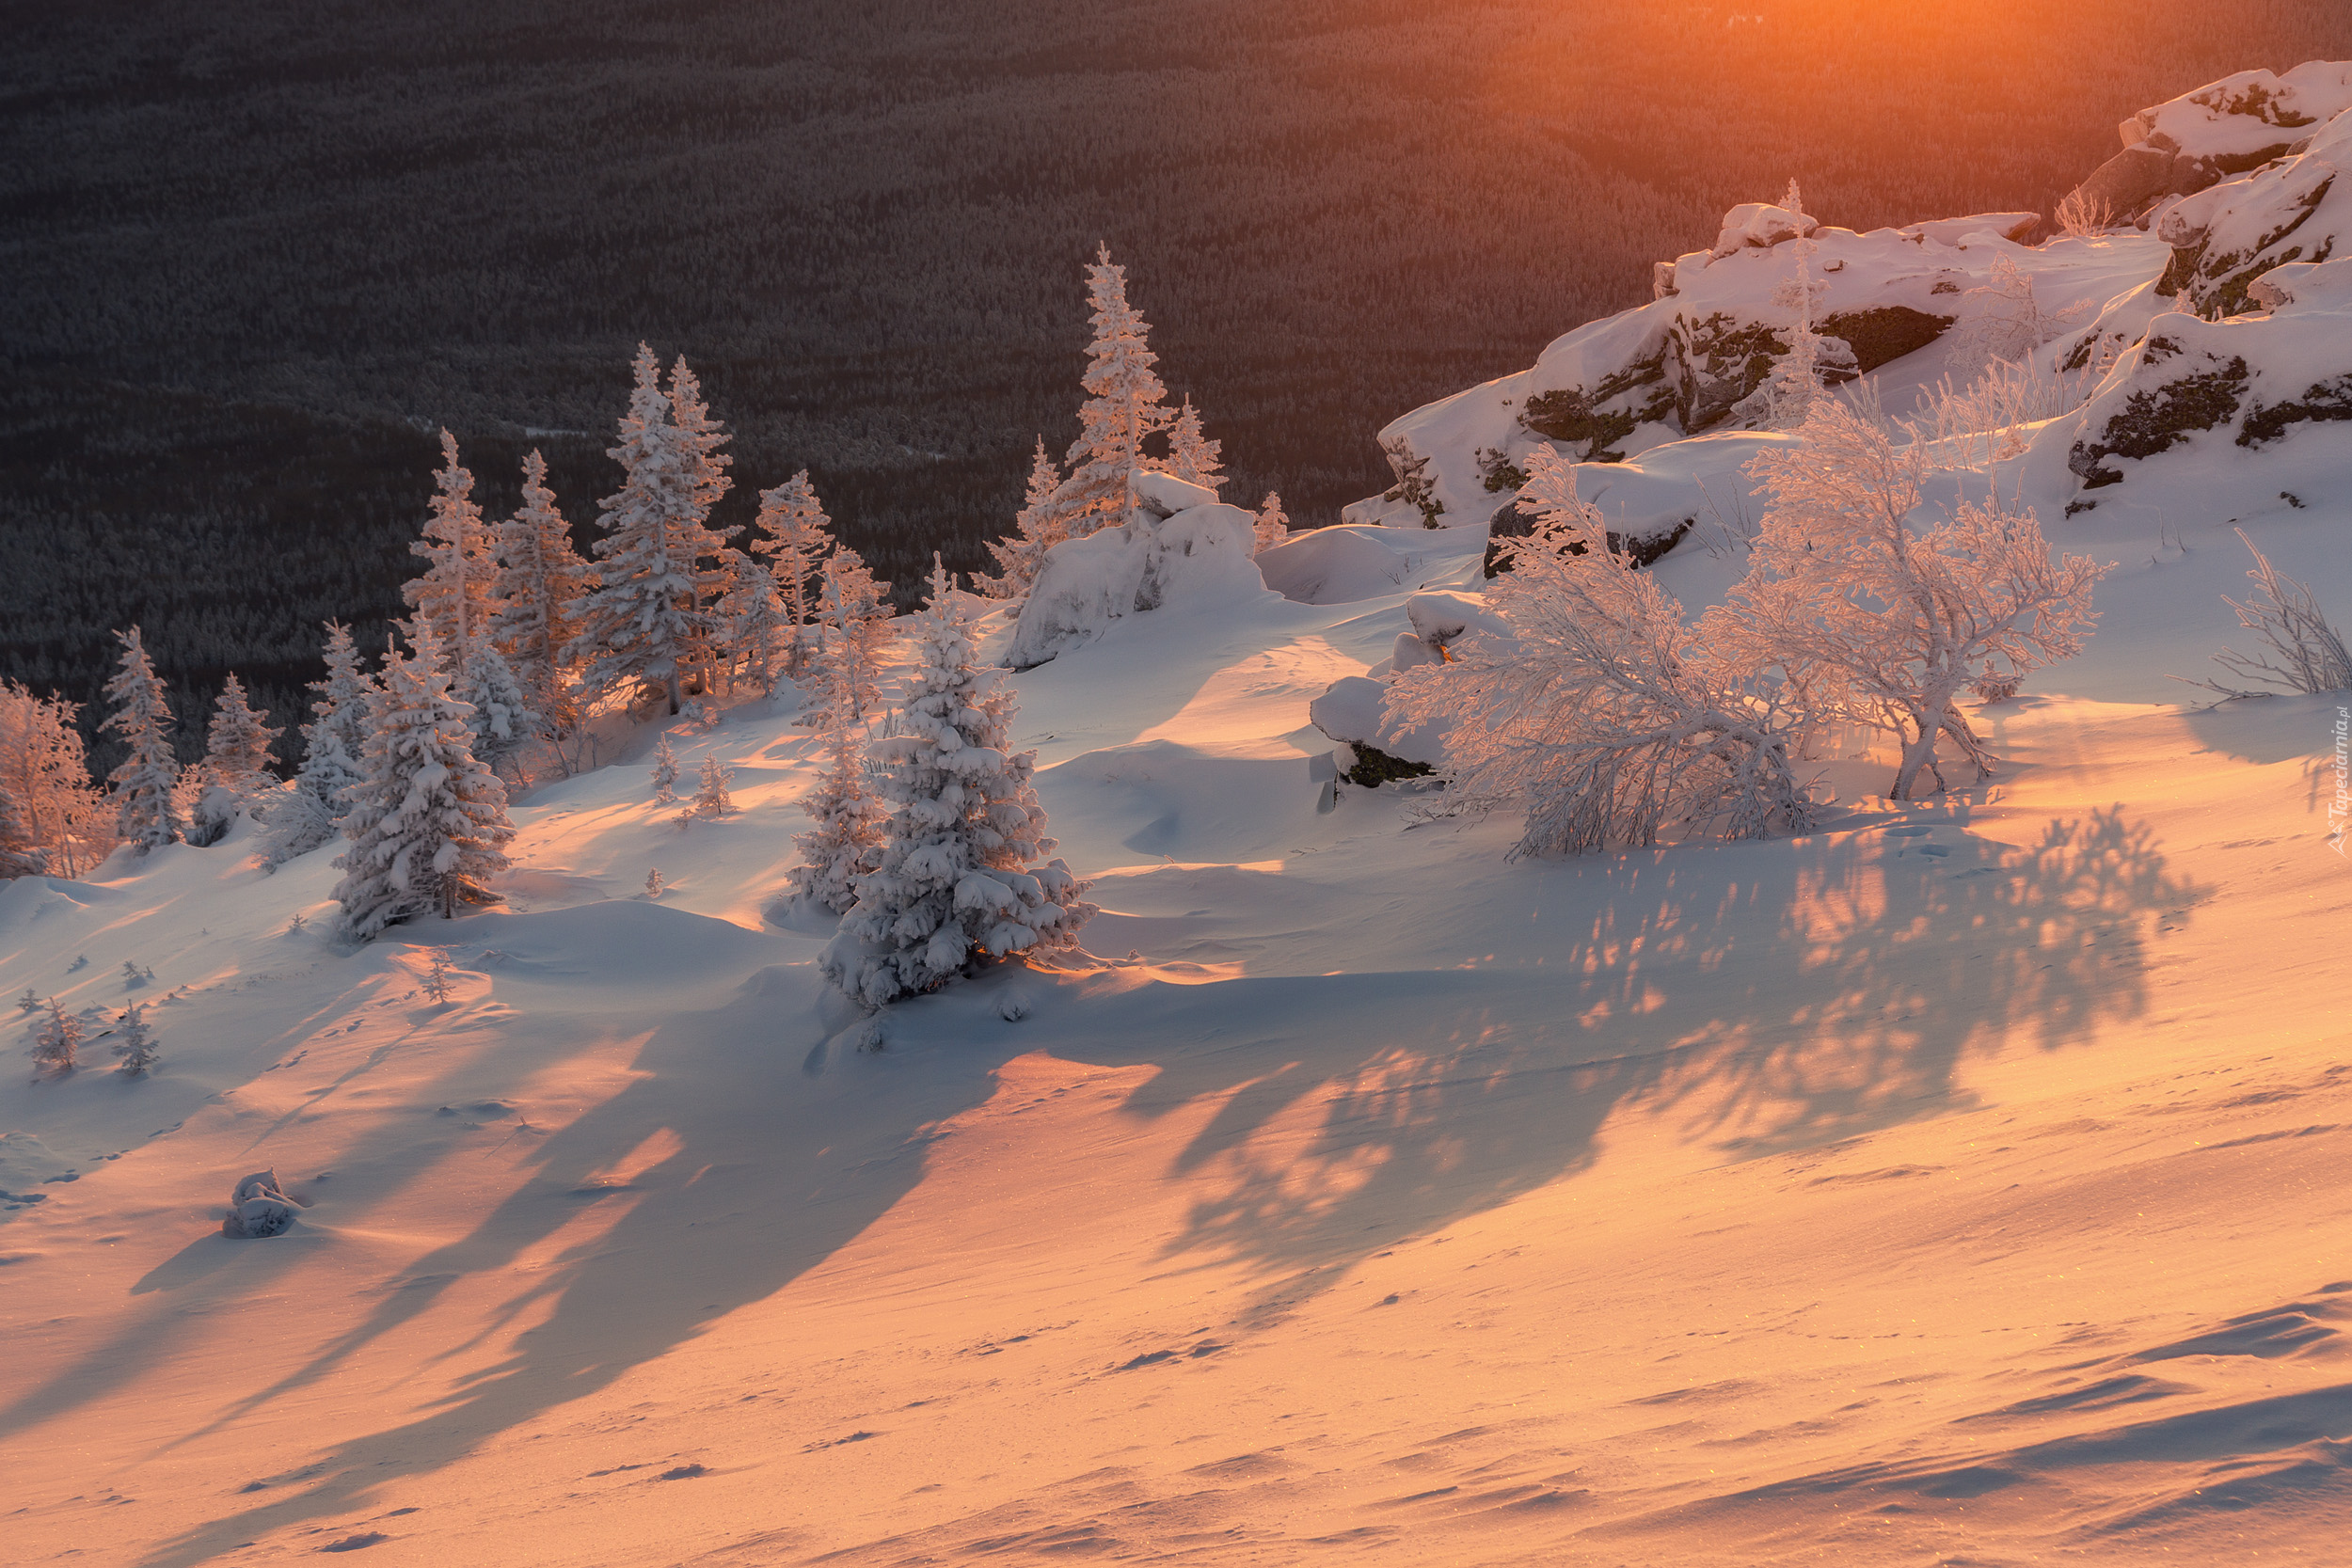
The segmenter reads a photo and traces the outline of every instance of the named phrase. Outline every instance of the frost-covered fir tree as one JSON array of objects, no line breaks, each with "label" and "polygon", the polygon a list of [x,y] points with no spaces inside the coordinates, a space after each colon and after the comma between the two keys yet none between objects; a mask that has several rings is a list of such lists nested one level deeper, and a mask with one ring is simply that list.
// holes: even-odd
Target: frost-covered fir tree
[{"label": "frost-covered fir tree", "polygon": [[275,783],[269,774],[269,746],[283,730],[265,725],[263,716],[251,708],[240,678],[233,672],[227,676],[209,726],[206,765],[215,782],[238,792],[248,792]]},{"label": "frost-covered fir tree", "polygon": [[164,686],[144,649],[139,627],[117,634],[123,646],[120,665],[103,690],[117,707],[102,727],[115,731],[129,747],[130,754],[110,775],[117,805],[119,834],[149,850],[182,839],[183,818],[175,800],[179,773],[171,735],[175,721],[167,702]]},{"label": "frost-covered fir tree", "polygon": [[1176,478],[1215,490],[1222,485],[1221,441],[1205,438],[1199,416],[1187,394],[1168,431],[1169,452],[1166,469]]},{"label": "frost-covered fir tree", "polygon": [[1254,520],[1253,555],[1276,547],[1287,542],[1289,520],[1282,508],[1279,493],[1269,490]]},{"label": "frost-covered fir tree", "polygon": [[878,580],[858,553],[843,546],[825,562],[820,617],[824,633],[817,656],[820,723],[862,722],[879,706],[881,671],[885,651],[894,638],[892,608],[885,599],[890,585]]},{"label": "frost-covered fir tree", "polygon": [[350,805],[344,791],[360,781],[358,758],[364,751],[368,704],[376,688],[364,672],[347,626],[329,621],[325,656],[328,673],[309,688],[318,695],[311,705],[312,721],[301,728],[306,749],[290,799],[271,812],[276,840],[266,862],[271,868],[321,847],[336,837]]},{"label": "frost-covered fir tree", "polygon": [[620,422],[620,443],[608,451],[626,470],[623,487],[599,502],[606,536],[596,543],[597,582],[582,604],[581,629],[564,657],[586,663],[581,684],[593,695],[636,681],[662,688],[671,715],[679,712],[687,677],[706,662],[711,618],[704,597],[711,577],[703,564],[723,546],[723,536],[707,527],[707,506],[726,483],[716,446],[726,437],[709,421],[682,358],[668,394],[661,389],[659,365],[649,348],[641,344],[629,410]]},{"label": "frost-covered fir tree", "polygon": [[767,561],[782,615],[792,630],[787,657],[787,673],[798,677],[806,652],[801,629],[812,620],[817,607],[817,577],[820,563],[834,545],[829,521],[805,467],[785,483],[762,492],[749,547]]},{"label": "frost-covered fir tree", "polygon": [[678,761],[668,736],[665,733],[659,738],[650,771],[654,802],[660,804],[675,803],[677,798],[675,792],[675,784],[679,773]]},{"label": "frost-covered fir tree", "polygon": [[871,1006],[928,991],[993,960],[1069,948],[1094,908],[1080,899],[1086,886],[1057,858],[1032,783],[1034,753],[1009,752],[1015,701],[998,671],[977,668],[970,633],[972,598],[955,591],[935,558],[930,605],[914,623],[920,662],[906,684],[905,733],[877,743],[886,767],[882,794],[890,808],[885,845],[874,869],[855,879],[857,899],[820,961],[828,976],[850,996]]},{"label": "frost-covered fir tree", "polygon": [[431,627],[437,643],[457,670],[487,630],[491,590],[497,572],[492,537],[472,497],[473,475],[460,464],[456,440],[446,428],[439,433],[445,463],[435,475],[435,494],[421,538],[411,543],[410,551],[429,562],[425,572],[403,586],[403,599],[417,611],[418,619]]},{"label": "frost-covered fir tree", "polygon": [[578,723],[577,705],[571,693],[563,650],[579,634],[580,603],[594,579],[594,570],[574,550],[568,527],[546,481],[546,462],[535,449],[525,458],[521,506],[497,531],[498,575],[493,589],[492,636],[532,708],[554,736],[569,735]]},{"label": "frost-covered fir tree", "polygon": [[695,816],[712,819],[723,818],[735,809],[729,789],[734,773],[721,765],[715,755],[707,755],[699,772],[699,786],[691,809]]},{"label": "frost-covered fir tree", "polygon": [[382,673],[383,694],[371,707],[371,729],[344,829],[350,847],[336,863],[346,873],[334,891],[353,937],[367,941],[390,925],[433,911],[453,918],[461,904],[495,902],[486,882],[507,867],[503,848],[513,836],[503,785],[474,755],[467,705],[453,697],[430,630],[422,627],[412,655],[388,650]]},{"label": "frost-covered fir tree", "polygon": [[1166,389],[1153,369],[1158,357],[1148,346],[1148,325],[1127,301],[1125,267],[1112,263],[1105,245],[1088,272],[1093,339],[1081,386],[1089,395],[1081,409],[1081,433],[1067,453],[1073,470],[1055,495],[1055,507],[1067,521],[1065,536],[1081,536],[1127,520],[1132,473],[1155,466],[1144,452],[1146,439],[1168,426],[1173,415],[1165,405]]},{"label": "frost-covered fir tree", "polygon": [[1073,470],[1049,495],[1024,507],[1017,534],[998,555],[1000,573],[984,585],[993,597],[1024,597],[1046,552],[1060,542],[1126,522],[1131,512],[1133,474],[1167,466],[1145,451],[1146,440],[1168,428],[1175,414],[1165,405],[1166,389],[1153,369],[1158,358],[1148,346],[1148,325],[1127,301],[1125,268],[1111,261],[1105,245],[1087,271],[1093,333],[1082,386],[1089,395],[1081,409],[1081,433],[1067,453]]},{"label": "frost-covered fir tree", "polygon": [[49,1077],[63,1077],[72,1072],[77,1066],[78,1049],[86,1035],[80,1019],[65,1010],[60,1003],[53,998],[48,1002],[49,1015],[36,1031],[30,1052],[38,1069]]},{"label": "frost-covered fir tree", "polygon": [[531,697],[493,641],[486,637],[477,641],[453,682],[453,694],[470,709],[469,720],[476,757],[494,771],[511,760],[541,732],[542,719],[531,704]]},{"label": "frost-covered fir tree", "polygon": [[797,655],[799,628],[790,622],[770,567],[741,551],[729,548],[721,553],[721,575],[724,586],[715,610],[715,623],[730,681],[739,675],[755,684],[763,694],[772,691],[780,657],[787,666]]},{"label": "frost-covered fir tree", "polygon": [[846,721],[829,717],[836,710],[834,700],[827,701],[826,762],[814,788],[799,801],[802,811],[816,821],[814,829],[792,839],[802,862],[787,873],[792,896],[820,904],[835,914],[846,912],[855,901],[855,880],[878,866],[889,811],[870,786],[866,775],[866,730],[864,721]]},{"label": "frost-covered fir tree", "polygon": [[144,1019],[142,1006],[135,1003],[125,1009],[114,1032],[117,1037],[113,1050],[118,1057],[117,1072],[127,1077],[138,1077],[149,1073],[160,1058],[159,1043],[152,1038]]},{"label": "frost-covered fir tree", "polygon": [[1066,522],[1055,509],[1054,499],[1065,477],[1039,436],[1021,511],[1016,515],[1014,534],[986,544],[999,569],[995,576],[976,575],[975,587],[988,598],[1011,601],[1025,596],[1041,568],[1045,550],[1068,536]]}]

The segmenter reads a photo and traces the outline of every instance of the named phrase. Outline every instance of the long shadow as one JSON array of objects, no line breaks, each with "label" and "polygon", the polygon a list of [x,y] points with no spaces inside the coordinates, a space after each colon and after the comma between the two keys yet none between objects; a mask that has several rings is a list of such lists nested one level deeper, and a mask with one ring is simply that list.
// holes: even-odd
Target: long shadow
[{"label": "long shadow", "polygon": [[[262,1391],[223,1411],[204,1432],[331,1376],[356,1354],[421,1316],[459,1279],[501,1269],[552,1238],[588,1204],[628,1204],[610,1229],[551,1260],[539,1283],[502,1304],[478,1340],[537,1310],[545,1320],[517,1337],[506,1359],[469,1378],[415,1420],[341,1442],[306,1466],[282,1496],[186,1532],[140,1560],[151,1568],[203,1562],[234,1544],[306,1521],[351,1513],[386,1483],[436,1471],[492,1436],[603,1387],[633,1368],[657,1358],[735,1308],[773,1293],[862,1231],[922,1178],[917,1129],[986,1100],[1002,1055],[974,1053],[961,1061],[901,1076],[887,1058],[861,1058],[853,1069],[814,1082],[777,1070],[798,1049],[779,1037],[782,1021],[814,1036],[807,972],[767,969],[719,1009],[678,1018],[648,1040],[633,1066],[643,1076],[548,1139],[532,1174],[466,1236],[417,1259],[366,1318]],[[654,1162],[619,1183],[597,1180],[620,1151],[649,1147]],[[743,1083],[748,1092],[713,1096],[712,1083]],[[775,1094],[749,1088],[765,1078],[792,1085]]]},{"label": "long shadow", "polygon": [[[1268,1272],[1268,1292],[1292,1295],[1394,1241],[1508,1200],[1589,1164],[1602,1126],[1620,1107],[1635,1106],[1737,1160],[1833,1143],[1964,1104],[1955,1075],[1964,1058],[2020,1040],[2052,1050],[2146,1009],[2151,915],[2180,912],[2201,896],[2119,807],[2051,827],[2041,843],[2020,849],[1966,837],[1958,828],[1673,852],[1531,872],[1527,891],[1561,940],[1544,962],[1395,974],[1353,974],[1152,989],[1102,1000],[1086,1020],[1099,1038],[1138,1042],[1089,1059],[1153,1060],[1163,1069],[1126,1101],[1129,1114],[1152,1119],[1207,1099],[1221,1101],[1176,1161],[1176,1172],[1208,1187],[1169,1254],[1242,1261]],[[1521,889],[1501,876],[1485,892],[1510,898]],[[1170,1037],[1213,1043],[1170,1055]]]}]

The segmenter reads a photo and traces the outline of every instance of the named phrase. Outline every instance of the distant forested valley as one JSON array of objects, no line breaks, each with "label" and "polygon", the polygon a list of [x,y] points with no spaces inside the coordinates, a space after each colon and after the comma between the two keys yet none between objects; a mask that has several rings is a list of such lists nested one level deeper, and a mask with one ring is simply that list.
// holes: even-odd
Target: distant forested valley
[{"label": "distant forested valley", "polygon": [[12,12],[0,87],[0,675],[87,703],[113,663],[112,627],[142,623],[196,754],[210,698],[232,669],[292,734],[330,615],[380,650],[449,426],[494,516],[516,506],[520,458],[536,445],[584,550],[617,469],[604,455],[638,341],[691,359],[733,436],[736,485],[718,520],[747,521],[756,491],[808,467],[846,541],[905,589],[935,548],[964,571],[1010,523],[1036,436],[1058,450],[1074,436],[1085,320],[1080,267],[1103,240],[1127,266],[1169,388],[1199,404],[1244,503],[1278,487],[1299,527],[1389,482],[1374,432],[1420,402],[1524,366],[1550,337],[1648,296],[1649,263],[1707,243],[1728,204],[1775,196],[1793,174],[1825,220],[1860,229],[1980,210],[2043,210],[2116,149],[2117,119],[2230,71],[2352,54],[2343,0],[2150,0],[2127,6],[1776,4],[1624,6],[1549,0],[587,0],[384,6],[355,0],[262,0],[231,8],[87,0]]}]

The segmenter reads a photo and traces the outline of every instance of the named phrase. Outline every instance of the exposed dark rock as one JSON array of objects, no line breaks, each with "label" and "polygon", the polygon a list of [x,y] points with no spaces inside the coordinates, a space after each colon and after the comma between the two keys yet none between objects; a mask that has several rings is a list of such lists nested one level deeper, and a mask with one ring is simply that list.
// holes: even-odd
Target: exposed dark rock
[{"label": "exposed dark rock", "polygon": [[[1668,377],[1666,345],[1627,364],[1589,389],[1579,387],[1536,393],[1525,400],[1518,420],[1527,431],[1551,440],[1583,444],[1582,461],[1620,461],[1624,454],[1613,447],[1643,422],[1663,422],[1677,411],[1677,398]],[[1645,395],[1631,396],[1645,388],[1653,388]]]},{"label": "exposed dark rock", "polygon": [[[1512,504],[1499,510],[1489,521],[1489,540],[1484,559],[1484,576],[1489,579],[1512,569],[1512,556],[1518,547],[1515,542],[1532,535],[1534,518]],[[1647,567],[1671,550],[1693,528],[1695,519],[1687,516],[1666,531],[1629,537],[1612,531],[1606,533],[1607,546],[1613,553],[1623,557],[1636,569]],[[1566,553],[1578,556],[1585,552],[1581,541],[1569,544]]]},{"label": "exposed dark rock", "polygon": [[[2291,424],[2303,421],[2336,421],[2352,420],[2352,373],[2311,385],[2300,400],[2267,405],[2257,404],[2245,419],[2235,441],[2242,447],[2256,447],[2283,436]],[[2299,508],[2302,502],[2281,491],[2281,497]]]},{"label": "exposed dark rock", "polygon": [[1349,742],[1357,757],[1356,765],[1342,776],[1350,783],[1365,787],[1375,787],[1391,781],[1430,776],[1435,770],[1430,765],[1404,760],[1363,742]]},{"label": "exposed dark rock", "polygon": [[[2138,459],[2153,456],[2186,440],[2192,432],[2213,429],[2234,418],[2242,403],[2249,371],[2242,356],[2225,363],[2130,393],[2123,408],[2111,417],[2097,442],[2077,442],[2069,454],[2068,465],[2089,490],[2121,483],[2124,475],[2102,464],[2110,455]],[[2156,333],[2149,338],[2143,366],[2161,364],[2183,353],[2180,341]]]},{"label": "exposed dark rock", "polygon": [[1820,333],[1845,341],[1854,354],[1856,374],[1866,374],[1930,344],[1953,325],[1956,317],[1931,313],[1901,306],[1886,306],[1830,314],[1818,325]]}]

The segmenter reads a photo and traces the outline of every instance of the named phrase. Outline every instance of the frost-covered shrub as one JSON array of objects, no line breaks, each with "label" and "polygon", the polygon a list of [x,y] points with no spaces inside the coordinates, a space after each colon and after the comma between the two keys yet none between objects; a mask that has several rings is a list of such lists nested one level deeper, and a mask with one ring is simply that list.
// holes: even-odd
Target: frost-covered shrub
[{"label": "frost-covered shrub", "polygon": [[291,1229],[302,1206],[284,1193],[273,1168],[248,1175],[236,1183],[222,1226],[223,1235],[239,1239],[271,1238]]},{"label": "frost-covered shrub", "polygon": [[2243,601],[2224,595],[2224,601],[2237,613],[2241,626],[2259,635],[2265,651],[2249,656],[2224,647],[2215,660],[2238,680],[2273,690],[2249,690],[2207,681],[2195,683],[2233,697],[2270,695],[2276,691],[2312,694],[2352,688],[2352,657],[2341,633],[2328,621],[2308,586],[2277,571],[2242,528],[2235,531],[2253,555],[2256,565],[2246,574],[2262,588],[2261,597]]}]

